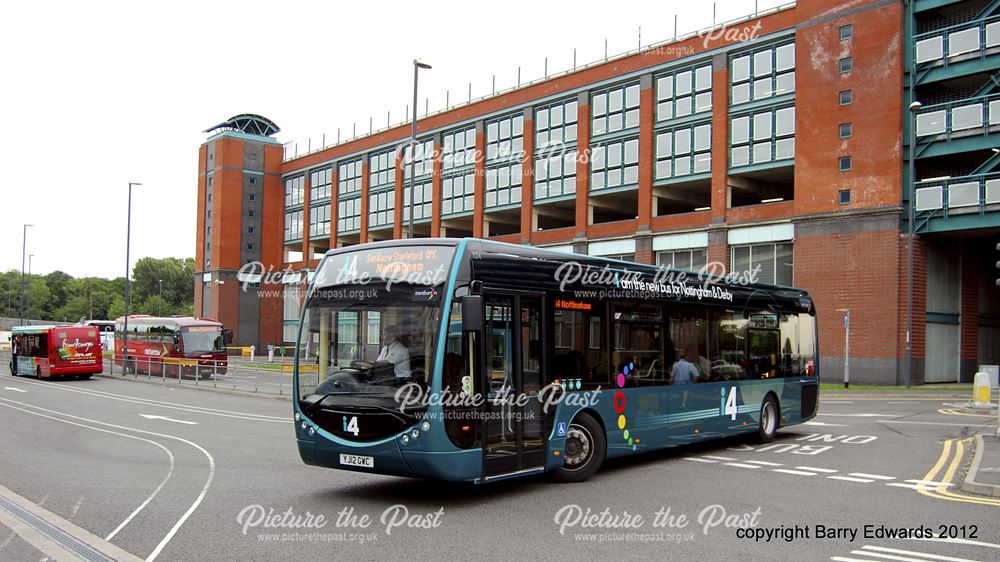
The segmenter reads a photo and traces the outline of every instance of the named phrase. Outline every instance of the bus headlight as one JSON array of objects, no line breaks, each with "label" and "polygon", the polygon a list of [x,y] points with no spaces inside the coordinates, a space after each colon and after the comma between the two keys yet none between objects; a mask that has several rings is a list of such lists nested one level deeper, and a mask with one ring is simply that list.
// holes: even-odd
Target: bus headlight
[{"label": "bus headlight", "polygon": [[400,437],[401,441],[403,444],[407,444],[409,441],[409,436],[405,434]]},{"label": "bus headlight", "polygon": [[294,419],[296,422],[300,421],[301,417],[299,413],[297,411],[294,415]]},{"label": "bus headlight", "polygon": [[420,433],[420,430],[415,428],[411,431],[411,436],[415,439],[419,437]]},{"label": "bus headlight", "polygon": [[315,435],[316,432],[315,429],[316,428],[310,427],[308,431],[309,436],[311,437]]},{"label": "bus headlight", "polygon": [[300,425],[300,426],[302,430],[306,430],[307,426],[307,423],[304,421],[302,421]]},{"label": "bus headlight", "polygon": [[426,421],[423,421],[420,427],[425,432],[429,431],[431,426],[430,422],[425,420]]}]

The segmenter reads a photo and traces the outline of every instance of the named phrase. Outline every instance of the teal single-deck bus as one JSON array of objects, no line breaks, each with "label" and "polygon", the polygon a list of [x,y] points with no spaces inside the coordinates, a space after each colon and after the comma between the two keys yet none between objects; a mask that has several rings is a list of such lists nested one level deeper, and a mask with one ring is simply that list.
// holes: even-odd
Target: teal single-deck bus
[{"label": "teal single-deck bus", "polygon": [[770,441],[779,427],[804,422],[817,414],[818,368],[815,309],[806,291],[786,287],[743,283],[746,279],[699,279],[699,274],[476,239],[423,239],[368,244],[329,251],[318,267],[304,303],[295,359],[295,427],[300,455],[307,464],[364,472],[480,483],[547,471],[560,481],[578,481],[592,475],[607,458],[743,433]]}]

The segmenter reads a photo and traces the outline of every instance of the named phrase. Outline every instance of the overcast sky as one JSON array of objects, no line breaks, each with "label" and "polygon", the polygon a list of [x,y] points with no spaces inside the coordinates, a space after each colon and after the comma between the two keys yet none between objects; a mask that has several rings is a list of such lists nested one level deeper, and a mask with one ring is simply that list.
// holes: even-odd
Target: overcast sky
[{"label": "overcast sky", "polygon": [[[401,122],[412,97],[412,59],[418,57],[434,66],[420,76],[420,113],[427,96],[432,113],[444,106],[448,90],[452,104],[467,97],[470,80],[474,99],[491,92],[494,73],[499,91],[515,84],[519,65],[523,82],[541,77],[546,55],[550,74],[572,66],[574,46],[580,65],[603,57],[605,37],[610,55],[638,47],[640,26],[643,46],[672,38],[676,13],[681,34],[711,25],[712,2],[526,2],[425,1],[417,3],[305,1],[219,1],[125,2],[37,1],[4,2],[0,10],[0,106],[3,115],[0,148],[4,202],[0,205],[1,269],[21,269],[22,223],[31,223],[26,241],[34,274],[62,270],[74,276],[94,275],[108,277],[124,276],[127,182],[144,183],[133,190],[131,257],[194,257],[198,148],[208,136],[201,131],[239,113],[259,113],[282,128],[278,141],[318,145],[324,132],[331,143],[339,126],[346,140],[355,121],[361,134],[373,116],[376,130],[385,126],[388,110],[393,123]],[[719,0],[716,18],[720,22],[754,12],[755,0]],[[788,1],[758,0],[761,11]]]}]

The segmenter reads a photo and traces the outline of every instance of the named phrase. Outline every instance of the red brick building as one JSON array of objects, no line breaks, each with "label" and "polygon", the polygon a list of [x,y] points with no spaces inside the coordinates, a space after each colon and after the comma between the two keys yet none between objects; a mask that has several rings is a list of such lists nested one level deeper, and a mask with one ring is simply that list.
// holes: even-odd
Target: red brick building
[{"label": "red brick building", "polygon": [[[738,271],[759,268],[759,279],[809,289],[818,307],[823,379],[842,380],[845,354],[844,314],[851,311],[850,371],[852,383],[904,383],[909,276],[909,123],[916,122],[912,340],[913,382],[969,380],[978,363],[1000,363],[1000,308],[993,266],[1000,235],[999,135],[1000,7],[987,0],[861,0],[854,2],[812,0],[726,25],[714,33],[685,37],[420,118],[411,183],[408,124],[290,158],[272,137],[278,127],[260,116],[238,116],[210,130],[199,159],[196,313],[216,317],[235,330],[237,342],[259,345],[293,341],[303,286],[326,249],[407,236],[412,207],[414,236],[474,236],[696,270],[712,261]],[[281,276],[239,274],[241,266],[259,260],[267,268],[298,272]],[[917,98],[923,105],[913,113],[908,105]]]}]

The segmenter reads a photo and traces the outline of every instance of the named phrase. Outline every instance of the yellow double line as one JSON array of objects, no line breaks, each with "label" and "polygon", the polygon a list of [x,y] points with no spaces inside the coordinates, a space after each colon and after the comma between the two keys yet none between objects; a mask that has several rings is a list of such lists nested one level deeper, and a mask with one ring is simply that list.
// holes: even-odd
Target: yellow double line
[{"label": "yellow double line", "polygon": [[973,413],[965,412],[960,409],[954,408],[943,408],[936,411],[941,414],[950,415],[966,416],[975,417],[981,417],[992,418],[996,416],[988,414],[977,414]]},{"label": "yellow double line", "polygon": [[[971,440],[948,439],[944,443],[943,450],[937,462],[924,477],[924,481],[939,482],[943,484],[918,484],[916,489],[921,494],[936,499],[1000,507],[1000,499],[994,499],[982,497],[969,496],[952,492],[948,489],[961,463],[964,454],[965,444]],[[940,472],[942,476],[938,481],[937,477]]]}]

